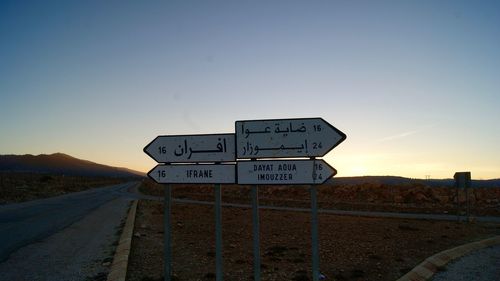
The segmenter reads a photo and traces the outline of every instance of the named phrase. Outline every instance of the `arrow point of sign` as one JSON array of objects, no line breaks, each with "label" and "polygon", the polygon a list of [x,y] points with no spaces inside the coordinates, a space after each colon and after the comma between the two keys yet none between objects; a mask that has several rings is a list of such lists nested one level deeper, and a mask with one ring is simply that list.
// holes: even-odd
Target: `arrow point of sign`
[{"label": "arrow point of sign", "polygon": [[143,148],[143,152],[156,161],[156,160],[153,155],[148,151],[150,150],[148,150],[150,146],[154,143],[155,143],[158,138],[158,136],[156,137],[148,144]]},{"label": "arrow point of sign", "polygon": [[347,138],[347,135],[338,129],[322,118],[320,117],[319,119],[326,124],[329,128],[340,136],[340,139],[330,148],[328,150],[325,154],[332,150],[341,143]]},{"label": "arrow point of sign", "polygon": [[260,158],[283,158],[306,157],[322,157],[346,139],[346,135],[322,118],[319,117],[315,118],[287,119],[252,120],[236,121],[235,126],[237,158],[243,159]]},{"label": "arrow point of sign", "polygon": [[337,170],[334,168],[327,162],[322,159],[321,160],[318,160],[327,167],[328,175],[322,182],[319,182],[319,184],[323,184],[324,183],[328,180],[333,177],[337,174]]},{"label": "arrow point of sign", "polygon": [[151,175],[153,175],[153,174],[159,166],[158,164],[157,166],[156,166],[147,173],[147,175],[149,178],[157,183],[159,183],[158,179],[157,179]]}]

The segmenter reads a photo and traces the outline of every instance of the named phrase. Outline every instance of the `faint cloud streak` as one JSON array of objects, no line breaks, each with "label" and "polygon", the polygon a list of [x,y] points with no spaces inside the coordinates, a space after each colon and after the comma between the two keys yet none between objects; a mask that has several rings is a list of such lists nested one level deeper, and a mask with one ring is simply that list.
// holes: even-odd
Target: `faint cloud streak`
[{"label": "faint cloud streak", "polygon": [[399,134],[398,134],[382,138],[377,140],[378,142],[382,142],[394,140],[407,137],[418,133],[420,132],[419,130],[415,130],[413,131],[404,132]]},{"label": "faint cloud streak", "polygon": [[435,124],[428,125],[422,128],[415,130],[404,132],[394,135],[382,138],[377,140],[377,142],[383,142],[395,140],[407,137],[413,135],[417,134],[428,129],[435,127],[439,124],[437,123]]}]

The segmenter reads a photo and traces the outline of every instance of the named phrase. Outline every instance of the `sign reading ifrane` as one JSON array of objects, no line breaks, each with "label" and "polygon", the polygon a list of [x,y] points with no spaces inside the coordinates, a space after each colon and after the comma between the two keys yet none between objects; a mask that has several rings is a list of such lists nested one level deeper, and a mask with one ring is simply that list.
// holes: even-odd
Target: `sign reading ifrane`
[{"label": "sign reading ifrane", "polygon": [[153,179],[158,183],[197,183],[202,184],[202,183],[225,184],[235,183],[235,164],[198,164],[200,165],[192,164],[173,164],[171,165],[159,165],[149,172],[148,176]]}]

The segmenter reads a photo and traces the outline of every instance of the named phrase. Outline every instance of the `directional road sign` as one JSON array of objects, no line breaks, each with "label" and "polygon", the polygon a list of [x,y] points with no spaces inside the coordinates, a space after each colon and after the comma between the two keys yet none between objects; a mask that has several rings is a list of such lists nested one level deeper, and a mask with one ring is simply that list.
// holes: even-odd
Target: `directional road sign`
[{"label": "directional road sign", "polygon": [[471,186],[471,172],[457,172],[454,174],[455,184],[458,188],[470,188]]},{"label": "directional road sign", "polygon": [[172,164],[170,165],[158,165],[149,172],[148,176],[156,182],[165,184],[180,183],[189,184],[187,183],[207,184],[212,183],[217,184],[236,183],[235,170],[235,164]]},{"label": "directional road sign", "polygon": [[178,135],[168,136],[159,136],[144,148],[144,152],[156,161],[160,163],[180,163],[203,162],[228,162],[235,161],[235,134],[212,134],[210,135],[188,135],[182,136]]},{"label": "directional road sign", "polygon": [[237,166],[238,184],[277,184],[281,185],[286,184],[321,184],[338,172],[335,169],[322,160],[264,160],[260,161],[241,161],[237,162]]},{"label": "directional road sign", "polygon": [[307,118],[303,119],[287,119],[236,121],[235,125],[236,135],[236,144],[237,158],[245,159],[258,158],[276,158],[299,157],[321,157],[343,141],[346,137],[346,135],[321,118]]}]

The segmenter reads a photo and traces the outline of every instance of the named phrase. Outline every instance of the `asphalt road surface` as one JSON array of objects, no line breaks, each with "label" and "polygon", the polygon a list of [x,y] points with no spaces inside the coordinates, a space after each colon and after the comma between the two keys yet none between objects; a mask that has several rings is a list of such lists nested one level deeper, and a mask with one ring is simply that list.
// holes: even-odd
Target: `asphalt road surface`
[{"label": "asphalt road surface", "polygon": [[125,216],[130,201],[137,197],[127,191],[136,186],[137,182],[111,186],[45,199],[16,204],[0,206],[0,280],[85,280],[105,270],[102,266],[103,260],[112,256],[112,244],[117,238],[116,233],[121,221]]}]

